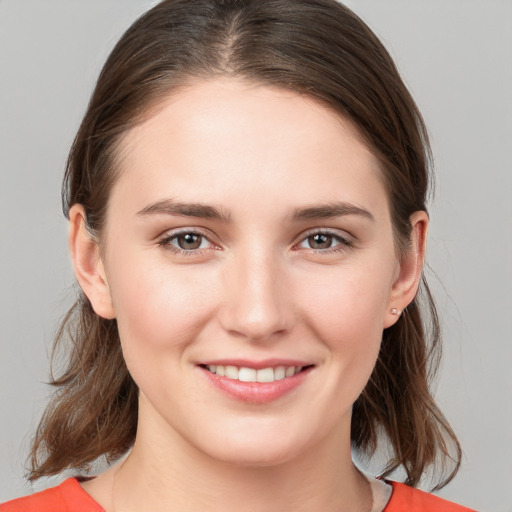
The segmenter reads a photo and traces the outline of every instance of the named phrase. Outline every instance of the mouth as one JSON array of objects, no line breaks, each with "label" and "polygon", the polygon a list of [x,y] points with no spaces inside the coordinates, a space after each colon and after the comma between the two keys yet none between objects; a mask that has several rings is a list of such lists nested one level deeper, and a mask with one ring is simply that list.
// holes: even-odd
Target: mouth
[{"label": "mouth", "polygon": [[228,379],[243,382],[247,382],[270,383],[291,377],[313,366],[314,365],[298,366],[279,366],[273,367],[271,366],[259,369],[244,366],[224,365],[199,365],[211,373],[215,374],[220,377],[224,377]]},{"label": "mouth", "polygon": [[202,372],[208,382],[224,394],[235,400],[255,404],[263,404],[275,401],[300,387],[307,379],[315,365],[311,364],[287,364],[273,364],[269,362],[249,365],[242,363],[236,364],[233,360],[232,364],[199,364],[198,367]]}]

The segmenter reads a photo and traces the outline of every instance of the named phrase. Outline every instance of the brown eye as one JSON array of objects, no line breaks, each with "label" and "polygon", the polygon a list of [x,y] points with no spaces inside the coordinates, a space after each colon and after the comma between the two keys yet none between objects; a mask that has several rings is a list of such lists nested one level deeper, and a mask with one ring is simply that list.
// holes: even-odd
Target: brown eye
[{"label": "brown eye", "polygon": [[332,247],[334,239],[333,235],[318,233],[317,234],[309,236],[307,239],[309,247],[313,249],[327,249]]},{"label": "brown eye", "polygon": [[328,253],[346,248],[352,247],[352,241],[348,238],[336,233],[324,232],[320,231],[307,235],[297,246],[302,249],[306,249]]},{"label": "brown eye", "polygon": [[201,247],[203,240],[203,236],[195,233],[184,233],[174,237],[174,241],[179,248],[183,250],[193,250],[198,249]]},{"label": "brown eye", "polygon": [[177,254],[187,254],[192,255],[197,254],[204,250],[215,248],[215,245],[206,236],[199,232],[195,231],[182,231],[180,232],[168,233],[159,240],[158,245],[167,249],[168,249]]}]

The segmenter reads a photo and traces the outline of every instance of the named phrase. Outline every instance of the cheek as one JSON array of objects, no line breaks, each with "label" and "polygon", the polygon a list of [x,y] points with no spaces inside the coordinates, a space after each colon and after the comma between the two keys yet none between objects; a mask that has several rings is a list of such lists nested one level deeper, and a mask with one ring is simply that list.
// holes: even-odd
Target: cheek
[{"label": "cheek", "polygon": [[338,269],[334,272],[316,273],[314,280],[303,280],[295,294],[304,298],[303,308],[305,314],[311,313],[311,318],[316,318],[316,323],[326,329],[333,327],[342,331],[364,331],[375,327],[382,332],[382,320],[386,313],[391,290],[390,273],[376,265],[372,268],[368,266],[348,266]]},{"label": "cheek", "polygon": [[344,375],[360,372],[361,376],[371,373],[379,351],[383,329],[383,319],[386,314],[390,290],[389,273],[376,266],[372,270],[367,266],[360,268],[347,267],[339,269],[338,273],[322,276],[317,273],[314,286],[302,284],[302,290],[297,290],[296,295],[304,298],[302,305],[302,317],[307,319],[307,323],[328,349],[329,356],[343,367]]},{"label": "cheek", "polygon": [[134,264],[131,272],[118,268],[116,272],[120,279],[114,279],[112,290],[121,341],[127,362],[142,357],[159,357],[159,352],[175,347],[177,349],[195,337],[202,328],[215,302],[215,289],[212,285],[213,277],[206,272],[187,272],[186,268],[176,269],[168,265],[145,263],[140,265]]}]

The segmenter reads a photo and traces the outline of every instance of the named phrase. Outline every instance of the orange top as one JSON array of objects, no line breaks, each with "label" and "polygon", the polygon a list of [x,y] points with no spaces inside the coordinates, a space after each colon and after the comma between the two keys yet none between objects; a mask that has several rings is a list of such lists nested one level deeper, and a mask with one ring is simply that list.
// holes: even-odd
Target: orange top
[{"label": "orange top", "polygon": [[[16,499],[0,505],[0,512],[105,512],[103,508],[88,495],[83,489],[76,478],[70,478],[57,486],[32,495]],[[383,512],[475,512],[470,509],[454,504],[435,496],[399,483],[392,482],[393,492],[390,500]]]},{"label": "orange top", "polygon": [[410,487],[404,484],[395,482],[390,482],[393,487],[392,495],[383,512],[477,512],[473,510],[447,501],[431,494]]},{"label": "orange top", "polygon": [[69,478],[59,485],[31,495],[12,500],[0,505],[0,512],[105,512],[103,508],[89,496],[81,486],[76,478]]}]

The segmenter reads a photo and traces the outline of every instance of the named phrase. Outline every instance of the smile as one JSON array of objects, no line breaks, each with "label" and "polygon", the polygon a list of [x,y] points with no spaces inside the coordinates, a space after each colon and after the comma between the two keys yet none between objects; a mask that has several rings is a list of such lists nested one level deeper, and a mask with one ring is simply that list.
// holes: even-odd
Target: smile
[{"label": "smile", "polygon": [[315,365],[305,363],[298,365],[299,361],[288,362],[282,361],[253,363],[249,366],[241,361],[236,365],[234,360],[230,365],[227,361],[223,364],[202,364],[198,365],[207,381],[224,394],[235,400],[255,404],[269,403],[282,397],[301,386],[313,369]]},{"label": "smile", "polygon": [[286,366],[268,367],[260,369],[245,367],[239,367],[231,365],[207,365],[206,368],[212,373],[233,380],[237,380],[243,382],[250,382],[269,383],[291,377],[302,371],[304,367],[300,366]]}]

